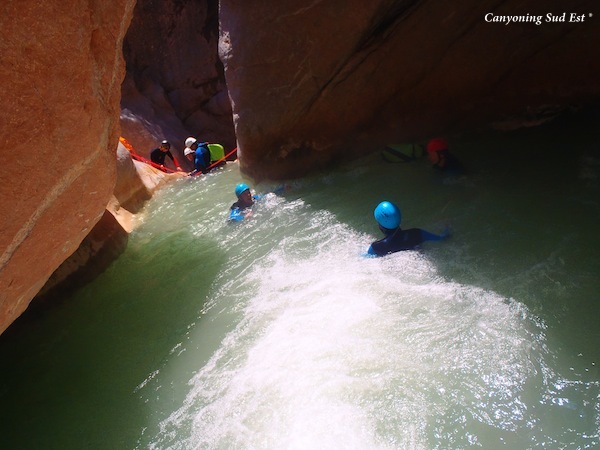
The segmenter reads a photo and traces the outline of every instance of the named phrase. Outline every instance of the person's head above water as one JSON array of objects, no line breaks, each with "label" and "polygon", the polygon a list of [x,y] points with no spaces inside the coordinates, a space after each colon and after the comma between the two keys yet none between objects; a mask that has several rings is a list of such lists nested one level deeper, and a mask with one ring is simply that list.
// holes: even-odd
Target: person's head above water
[{"label": "person's head above water", "polygon": [[393,230],[397,229],[400,225],[401,221],[401,213],[399,208],[394,204],[388,201],[383,201],[375,208],[374,212],[374,216],[381,229],[388,230]]},{"label": "person's head above water", "polygon": [[435,138],[430,140],[427,144],[427,154],[428,158],[431,163],[440,167],[444,167],[446,163],[445,159],[448,151],[449,147],[447,140],[442,138]]},{"label": "person's head above water", "polygon": [[244,183],[238,183],[235,188],[235,193],[237,197],[239,202],[244,206],[249,206],[253,204],[253,200],[252,195],[250,189],[248,185]]},{"label": "person's head above water", "polygon": [[449,146],[447,140],[442,138],[435,138],[430,140],[427,144],[427,151],[428,153],[437,152],[448,150]]},{"label": "person's head above water", "polygon": [[244,183],[240,183],[236,185],[235,189],[235,193],[238,198],[239,198],[241,194],[245,191],[250,189],[248,185]]}]

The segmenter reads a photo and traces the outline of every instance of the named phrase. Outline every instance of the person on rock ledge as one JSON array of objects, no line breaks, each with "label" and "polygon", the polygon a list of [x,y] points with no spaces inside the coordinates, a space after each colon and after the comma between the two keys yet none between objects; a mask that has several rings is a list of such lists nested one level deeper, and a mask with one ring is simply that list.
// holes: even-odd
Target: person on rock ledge
[{"label": "person on rock ledge", "polygon": [[184,154],[190,161],[194,162],[194,170],[188,174],[192,176],[202,173],[206,173],[208,172],[211,160],[211,156],[206,142],[198,143],[197,139],[193,137],[188,137],[185,141],[185,147]]},{"label": "person on rock ledge", "polygon": [[167,156],[172,160],[177,170],[180,171],[182,170],[178,163],[170,151],[171,145],[167,140],[163,140],[158,148],[151,151],[150,155],[150,159],[153,163],[158,165],[164,167],[165,160]]}]

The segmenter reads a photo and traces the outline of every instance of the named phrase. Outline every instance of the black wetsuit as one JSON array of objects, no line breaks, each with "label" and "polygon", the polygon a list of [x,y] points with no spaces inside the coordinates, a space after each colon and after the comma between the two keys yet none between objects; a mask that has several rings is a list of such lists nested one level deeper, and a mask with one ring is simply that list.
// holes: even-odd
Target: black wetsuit
[{"label": "black wetsuit", "polygon": [[368,255],[381,256],[400,251],[413,249],[425,241],[432,240],[441,240],[446,237],[446,233],[442,235],[437,235],[421,229],[415,228],[404,230],[398,228],[395,230],[389,230],[381,229],[387,235],[382,239],[372,243],[368,250]]},{"label": "black wetsuit", "polygon": [[155,148],[150,154],[150,158],[153,163],[161,165],[164,165],[165,160],[166,156],[169,156],[173,162],[174,164],[175,162],[174,158],[170,151],[164,152],[159,148]]}]

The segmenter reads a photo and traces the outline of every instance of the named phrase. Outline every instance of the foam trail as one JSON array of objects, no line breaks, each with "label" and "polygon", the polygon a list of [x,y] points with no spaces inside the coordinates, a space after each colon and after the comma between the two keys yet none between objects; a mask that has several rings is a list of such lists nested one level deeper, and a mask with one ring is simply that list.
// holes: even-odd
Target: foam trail
[{"label": "foam trail", "polygon": [[[523,305],[489,291],[445,281],[421,252],[405,252],[385,258],[365,259],[357,251],[368,246],[368,239],[336,221],[332,215],[321,211],[313,212],[300,200],[278,212],[277,221],[304,231],[288,237],[282,232],[280,244],[258,256],[255,251],[250,257],[258,261],[250,270],[242,270],[252,259],[235,262],[229,270],[241,270],[239,277],[220,291],[212,306],[222,303],[227,296],[235,296],[241,319],[206,365],[190,381],[191,388],[184,405],[163,422],[156,447],[193,448],[430,448],[433,436],[446,425],[437,423],[442,416],[455,414],[457,405],[468,415],[496,429],[517,429],[531,421],[522,396],[524,383],[539,372],[539,353],[543,345],[543,327],[531,317]],[[274,237],[280,232],[265,206],[262,221],[231,235],[233,241],[244,235],[250,241],[270,227]],[[454,433],[461,435],[459,422]]]}]

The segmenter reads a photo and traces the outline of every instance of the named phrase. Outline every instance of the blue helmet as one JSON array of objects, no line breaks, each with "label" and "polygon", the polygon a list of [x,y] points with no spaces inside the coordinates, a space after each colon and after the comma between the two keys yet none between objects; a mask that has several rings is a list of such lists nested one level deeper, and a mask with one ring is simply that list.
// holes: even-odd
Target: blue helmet
[{"label": "blue helmet", "polygon": [[235,193],[238,198],[239,198],[241,194],[245,191],[250,189],[248,185],[244,183],[240,183],[236,185],[235,189]]},{"label": "blue helmet", "polygon": [[387,201],[383,201],[375,208],[374,212],[374,216],[379,225],[384,228],[392,230],[398,228],[401,222],[401,213],[399,209],[396,205],[392,203]]}]

